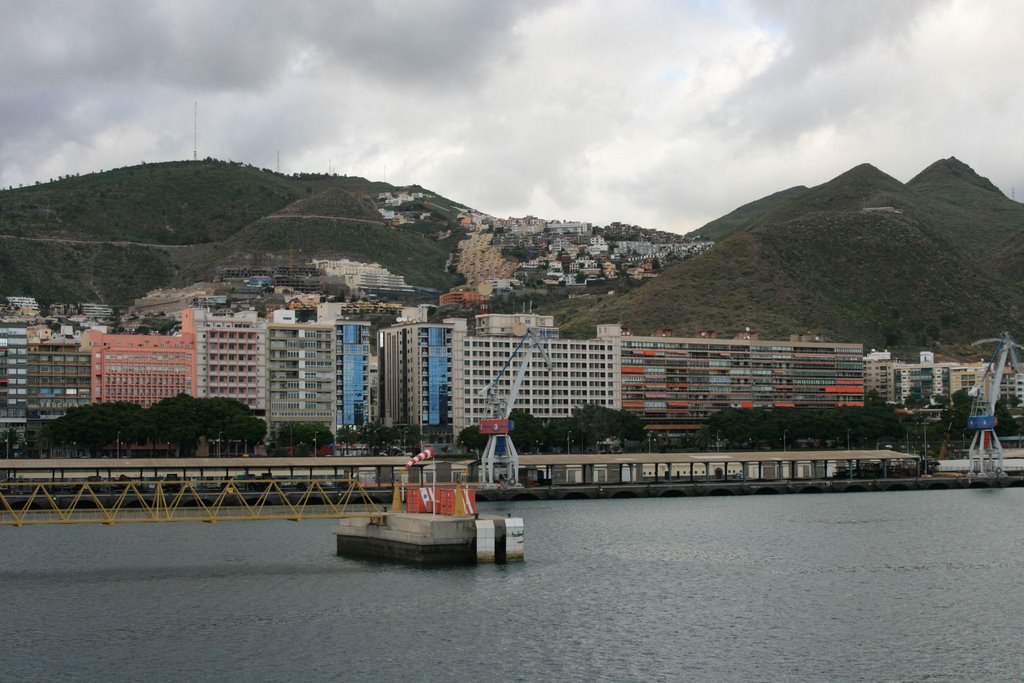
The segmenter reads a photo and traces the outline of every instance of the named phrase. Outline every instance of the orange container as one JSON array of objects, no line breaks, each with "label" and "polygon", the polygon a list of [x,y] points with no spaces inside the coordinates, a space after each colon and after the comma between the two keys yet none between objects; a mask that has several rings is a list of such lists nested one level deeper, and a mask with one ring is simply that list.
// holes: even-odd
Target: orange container
[{"label": "orange container", "polygon": [[[432,513],[436,510],[437,515],[455,515],[456,489],[449,485],[437,488],[426,486],[422,487],[406,486],[406,513]],[[467,514],[474,514],[476,510],[476,504],[475,489],[464,487],[462,491],[464,506]]]}]

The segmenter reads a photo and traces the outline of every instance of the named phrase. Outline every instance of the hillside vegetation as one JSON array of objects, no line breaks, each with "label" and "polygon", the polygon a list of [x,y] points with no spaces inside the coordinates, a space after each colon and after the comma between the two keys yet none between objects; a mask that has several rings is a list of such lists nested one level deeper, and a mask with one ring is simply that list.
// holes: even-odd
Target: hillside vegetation
[{"label": "hillside vegetation", "polygon": [[0,191],[0,295],[34,295],[43,303],[62,301],[96,301],[123,306],[153,288],[185,285],[202,278],[215,276],[218,266],[249,262],[254,253],[266,262],[296,257],[301,262],[320,257],[376,261],[405,276],[411,285],[445,289],[458,281],[445,270],[448,253],[455,248],[461,232],[440,240],[430,236],[444,234],[456,212],[453,202],[442,197],[428,198],[432,219],[393,229],[384,224],[373,202],[378,193],[398,190],[391,185],[355,177],[309,174],[287,176],[233,162],[207,161],[147,164],[61,179],[28,187]]},{"label": "hillside vegetation", "polygon": [[[1010,275],[1020,263],[1019,237],[1024,233],[1024,207],[1008,198],[956,158],[937,162],[905,185],[869,165],[861,165],[813,189],[795,188],[745,206],[712,224],[721,241],[707,255],[675,265],[647,286],[623,296],[565,302],[552,309],[567,333],[590,337],[596,323],[620,321],[640,335],[665,327],[687,336],[701,329],[716,329],[730,335],[749,327],[766,339],[784,339],[795,333],[820,333],[829,338],[880,347],[967,342],[1021,326],[1023,286]],[[995,252],[1003,256],[994,269],[987,259]]]},{"label": "hillside vegetation", "polygon": [[214,161],[148,164],[60,179],[52,182],[0,193],[0,234],[85,240],[111,240],[166,244],[185,244],[223,240],[253,220],[283,208],[301,196],[295,183],[281,176],[243,165]]},{"label": "hillside vegetation", "polygon": [[198,261],[184,272],[184,279],[194,280],[213,276],[217,266],[230,263],[245,264],[256,254],[288,254],[291,250],[297,263],[316,258],[343,258],[379,263],[395,273],[404,275],[409,284],[446,290],[455,283],[455,278],[445,270],[448,254],[457,245],[458,237],[438,240],[425,235],[413,228],[391,227],[383,224],[348,220],[278,215],[256,221],[219,245],[218,252]]}]

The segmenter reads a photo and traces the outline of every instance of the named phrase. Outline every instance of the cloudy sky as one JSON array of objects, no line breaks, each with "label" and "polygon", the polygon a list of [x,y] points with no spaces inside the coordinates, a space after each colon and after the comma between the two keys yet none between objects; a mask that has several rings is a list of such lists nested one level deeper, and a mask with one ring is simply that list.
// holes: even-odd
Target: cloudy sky
[{"label": "cloudy sky", "polygon": [[790,186],[818,184],[861,162],[870,162],[903,182],[937,159],[956,155],[1009,194],[1024,191],[1024,40],[1024,2],[988,0],[674,0],[335,0],[166,0],[0,0],[0,186],[27,184],[64,174],[193,157],[193,104],[198,101],[198,154],[276,168],[284,172],[329,170],[402,184],[417,183],[495,216],[526,215],[606,223],[617,220],[685,233],[753,199]]}]

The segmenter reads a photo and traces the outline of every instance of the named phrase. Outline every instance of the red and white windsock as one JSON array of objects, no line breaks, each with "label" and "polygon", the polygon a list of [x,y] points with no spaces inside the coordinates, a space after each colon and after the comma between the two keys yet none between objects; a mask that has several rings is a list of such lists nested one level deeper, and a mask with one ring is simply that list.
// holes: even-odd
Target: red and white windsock
[{"label": "red and white windsock", "polygon": [[406,463],[405,467],[408,468],[425,460],[433,458],[435,454],[432,448],[429,447],[419,453]]}]

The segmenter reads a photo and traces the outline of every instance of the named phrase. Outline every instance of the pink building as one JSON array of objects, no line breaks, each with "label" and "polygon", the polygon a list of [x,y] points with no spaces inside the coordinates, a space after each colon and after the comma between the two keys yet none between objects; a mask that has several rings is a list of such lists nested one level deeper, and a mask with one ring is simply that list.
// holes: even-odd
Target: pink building
[{"label": "pink building", "polygon": [[92,381],[92,402],[96,403],[124,401],[148,407],[163,399],[183,393],[195,395],[197,360],[194,334],[184,333],[179,336],[145,335],[119,335],[107,334],[94,330],[86,330],[82,338],[82,349],[89,351]]}]

